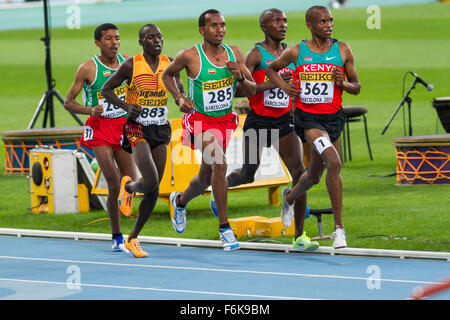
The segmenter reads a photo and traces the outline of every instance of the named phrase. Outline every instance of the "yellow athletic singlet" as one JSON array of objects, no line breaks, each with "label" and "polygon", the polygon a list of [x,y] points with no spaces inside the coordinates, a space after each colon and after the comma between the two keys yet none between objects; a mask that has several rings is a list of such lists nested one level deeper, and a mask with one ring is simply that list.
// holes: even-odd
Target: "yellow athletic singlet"
[{"label": "yellow athletic singlet", "polygon": [[162,80],[162,74],[170,63],[170,59],[164,55],[159,56],[160,61],[156,72],[153,72],[143,56],[143,52],[133,57],[133,73],[132,80],[128,88],[126,96],[126,104],[136,104],[142,107],[142,111],[136,121],[137,122],[145,126],[154,125],[163,125],[167,124],[167,116],[168,112],[167,103],[169,93]]}]

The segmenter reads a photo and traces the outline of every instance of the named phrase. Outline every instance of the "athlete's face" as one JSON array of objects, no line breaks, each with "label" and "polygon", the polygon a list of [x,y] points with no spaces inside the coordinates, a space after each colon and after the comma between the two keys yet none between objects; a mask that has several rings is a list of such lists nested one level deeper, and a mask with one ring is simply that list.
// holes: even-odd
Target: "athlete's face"
[{"label": "athlete's face", "polygon": [[205,26],[199,28],[200,33],[201,33],[206,41],[216,45],[220,45],[224,38],[226,31],[226,27],[224,17],[220,14],[215,14],[208,13],[205,18]]},{"label": "athlete's face", "polygon": [[109,30],[103,31],[102,34],[100,41],[96,40],[95,42],[98,47],[100,48],[101,54],[108,57],[112,57],[116,55],[117,55],[120,45],[120,39],[119,30],[110,29]]},{"label": "athlete's face", "polygon": [[144,34],[143,38],[139,40],[139,44],[143,47],[143,51],[148,54],[152,56],[155,56],[161,54],[163,46],[163,37],[161,31],[156,27],[146,27],[148,28],[144,29]]},{"label": "athlete's face", "polygon": [[284,13],[283,12],[273,11],[271,17],[266,21],[262,27],[263,30],[266,35],[276,40],[280,41],[285,39],[287,28],[287,19]]},{"label": "athlete's face", "polygon": [[328,10],[317,10],[314,14],[312,21],[309,23],[307,23],[307,27],[311,30],[312,34],[319,38],[325,39],[330,38],[332,33],[333,27],[333,18],[331,14]]}]

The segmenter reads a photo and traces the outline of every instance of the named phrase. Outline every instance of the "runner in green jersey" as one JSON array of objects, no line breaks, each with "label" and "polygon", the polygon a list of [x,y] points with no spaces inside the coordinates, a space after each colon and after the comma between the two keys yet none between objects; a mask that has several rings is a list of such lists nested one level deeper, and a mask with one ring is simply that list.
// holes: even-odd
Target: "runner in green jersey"
[{"label": "runner in green jersey", "polygon": [[[236,88],[236,82],[233,78],[233,74],[229,71],[226,65],[221,67],[210,62],[203,49],[201,44],[195,46],[200,57],[201,68],[199,73],[196,78],[187,77],[189,84],[188,88],[189,98],[195,103],[195,110],[208,116],[219,117],[229,114],[232,110],[233,100]],[[229,60],[235,62],[236,59],[232,50],[228,45],[222,44],[228,56]]]},{"label": "runner in green jersey", "polygon": [[[192,179],[187,189],[183,193],[175,192],[170,195],[170,202],[174,209],[173,226],[178,233],[184,232],[186,224],[186,206],[188,202],[199,195],[211,184],[218,210],[219,224],[219,234],[225,251],[239,249],[239,244],[236,240],[228,222],[227,213],[227,189],[226,172],[227,168],[225,157],[226,147],[233,131],[237,125],[238,117],[232,110],[232,103],[237,83],[242,93],[249,97],[254,95],[256,91],[256,85],[249,71],[245,65],[243,57],[239,48],[222,44],[226,32],[225,19],[217,10],[211,9],[202,13],[199,18],[199,31],[203,38],[202,44],[180,51],[163,74],[163,80],[167,88],[174,97],[181,111],[186,113],[183,119],[183,127],[185,136],[192,146],[201,150],[203,156],[199,174]],[[185,68],[189,81],[189,98],[182,94],[178,89],[175,83],[175,75]]]},{"label": "runner in green jersey", "polygon": [[[99,55],[95,55],[92,60],[93,60],[96,66],[96,71],[95,80],[90,84],[84,81],[82,96],[85,105],[89,107],[95,107],[99,105],[103,107],[102,117],[107,118],[117,118],[126,117],[127,115],[126,111],[114,105],[102,96],[101,91],[103,85],[110,77],[110,76],[116,72],[117,68],[111,68],[101,62]],[[126,86],[125,81],[120,87],[116,88],[116,93],[123,101],[125,98]],[[119,53],[116,55],[119,65],[123,63],[126,59]]]},{"label": "runner in green jersey", "polygon": [[[94,33],[95,43],[100,50],[100,54],[80,65],[76,73],[75,79],[65,99],[65,108],[73,113],[89,115],[86,121],[84,133],[80,140],[82,144],[92,149],[96,158],[102,173],[107,181],[108,189],[107,209],[109,214],[113,240],[112,251],[128,251],[124,246],[124,241],[121,233],[120,222],[120,213],[117,199],[119,195],[121,176],[130,176],[134,181],[137,177],[136,168],[131,154],[121,149],[121,143],[123,136],[123,126],[127,119],[127,114],[121,109],[108,102],[100,93],[101,87],[127,57],[119,55],[120,39],[119,31],[115,25],[107,23],[97,27]],[[75,100],[82,90],[85,105],[82,105]],[[117,93],[124,96],[125,92],[125,85],[117,89]]]}]

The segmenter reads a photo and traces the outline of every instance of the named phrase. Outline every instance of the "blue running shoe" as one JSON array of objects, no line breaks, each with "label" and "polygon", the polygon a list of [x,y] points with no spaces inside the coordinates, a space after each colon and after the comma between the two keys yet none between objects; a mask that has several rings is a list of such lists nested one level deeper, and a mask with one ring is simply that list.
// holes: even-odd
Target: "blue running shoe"
[{"label": "blue running shoe", "polygon": [[114,252],[118,252],[123,251],[121,252],[129,253],[129,251],[125,246],[124,240],[122,235],[119,235],[112,239],[112,251]]},{"label": "blue running shoe", "polygon": [[226,228],[222,229],[219,229],[220,237],[220,239],[222,243],[223,249],[226,251],[231,251],[235,250],[240,249],[240,246],[235,237],[233,232],[231,228]]},{"label": "blue running shoe", "polygon": [[211,190],[210,203],[210,207],[213,214],[217,217],[218,217],[218,211],[214,196],[213,192]]},{"label": "blue running shoe", "polygon": [[177,203],[177,199],[180,194],[179,192],[172,192],[170,195],[170,203],[173,209],[174,215],[173,213],[172,224],[174,228],[177,233],[182,233],[185,231],[186,225],[186,208],[182,208],[178,207]]}]

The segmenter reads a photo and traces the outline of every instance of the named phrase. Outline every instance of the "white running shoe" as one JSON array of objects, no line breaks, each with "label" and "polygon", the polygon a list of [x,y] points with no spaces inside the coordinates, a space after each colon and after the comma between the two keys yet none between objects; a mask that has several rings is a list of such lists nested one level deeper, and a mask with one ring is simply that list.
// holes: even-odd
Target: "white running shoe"
[{"label": "white running shoe", "polygon": [[170,203],[173,209],[174,215],[173,213],[172,224],[174,228],[177,233],[182,233],[185,231],[186,225],[186,208],[180,208],[177,204],[177,198],[180,193],[178,192],[172,192],[170,195]]},{"label": "white running shoe", "polygon": [[289,227],[292,223],[294,214],[294,205],[289,205],[286,199],[287,192],[288,193],[292,190],[288,187],[286,187],[282,189],[282,193],[283,205],[281,213],[281,218],[282,222],[285,227]]},{"label": "white running shoe", "polygon": [[240,246],[235,237],[233,232],[231,228],[225,228],[223,229],[219,229],[220,239],[222,243],[223,249],[225,251],[231,251],[240,249]]},{"label": "white running shoe", "polygon": [[336,226],[336,228],[335,232],[332,233],[333,241],[333,247],[334,249],[338,249],[347,247],[345,232],[345,230],[340,228],[339,226]]},{"label": "white running shoe", "polygon": [[122,235],[118,235],[117,237],[112,240],[112,251],[114,252],[118,252],[123,251],[121,252],[129,253],[129,251],[125,246],[124,240]]}]

